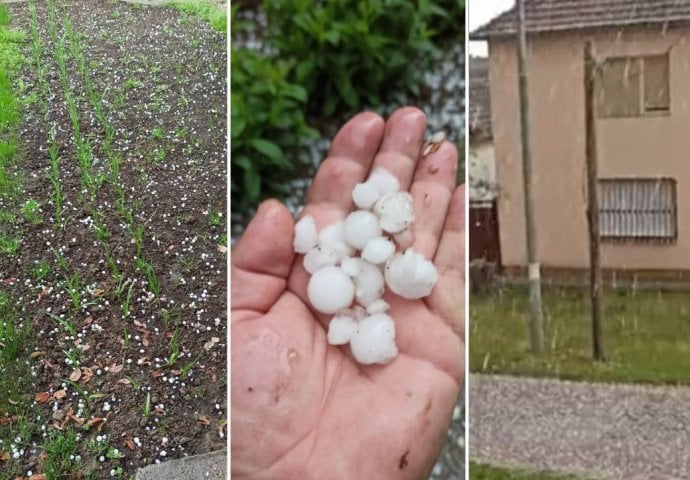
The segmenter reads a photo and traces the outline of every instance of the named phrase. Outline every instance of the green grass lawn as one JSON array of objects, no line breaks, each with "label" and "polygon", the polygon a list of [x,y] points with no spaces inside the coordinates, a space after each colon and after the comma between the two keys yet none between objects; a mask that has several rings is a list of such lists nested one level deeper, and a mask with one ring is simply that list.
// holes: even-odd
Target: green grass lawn
[{"label": "green grass lawn", "polygon": [[608,292],[603,299],[604,342],[608,363],[592,362],[589,308],[586,290],[558,288],[548,288],[543,290],[543,302],[545,321],[545,353],[535,356],[528,352],[527,324],[529,317],[527,287],[511,287],[497,290],[489,294],[472,296],[470,303],[470,370],[474,372],[556,377],[566,379],[617,382],[690,384],[690,293],[634,292]]},{"label": "green grass lawn", "polygon": [[577,480],[582,478],[570,475],[559,475],[547,473],[529,472],[522,470],[516,470],[500,468],[478,463],[470,462],[470,479],[473,480]]}]

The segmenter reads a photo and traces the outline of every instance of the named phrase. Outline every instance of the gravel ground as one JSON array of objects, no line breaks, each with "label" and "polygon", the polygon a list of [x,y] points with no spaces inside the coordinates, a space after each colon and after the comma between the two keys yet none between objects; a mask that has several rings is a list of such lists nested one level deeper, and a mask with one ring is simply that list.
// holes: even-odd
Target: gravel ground
[{"label": "gravel ground", "polygon": [[472,375],[469,382],[471,399],[470,416],[472,422],[470,455],[473,460],[503,465],[515,465],[543,471],[568,472],[609,479],[632,480],[676,480],[690,478],[690,409],[690,388],[595,384],[494,376]]}]

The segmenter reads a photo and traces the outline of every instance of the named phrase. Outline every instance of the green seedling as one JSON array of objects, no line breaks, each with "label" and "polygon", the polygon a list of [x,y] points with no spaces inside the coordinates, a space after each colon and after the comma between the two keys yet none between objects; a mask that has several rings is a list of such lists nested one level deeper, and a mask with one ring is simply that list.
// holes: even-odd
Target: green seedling
[{"label": "green seedling", "polygon": [[41,260],[37,265],[32,268],[31,272],[33,278],[39,281],[43,280],[51,273],[51,268],[49,262],[45,260]]},{"label": "green seedling", "polygon": [[26,201],[22,207],[21,211],[24,218],[33,224],[37,224],[41,222],[40,211],[40,204],[36,199],[31,198]]},{"label": "green seedling", "polygon": [[16,236],[9,237],[3,234],[0,234],[0,252],[7,255],[13,256],[18,252],[20,245],[20,237]]},{"label": "green seedling", "polygon": [[49,317],[58,322],[69,335],[73,336],[77,336],[77,329],[73,321],[71,316],[68,314],[65,319],[57,315],[51,313],[47,313]]},{"label": "green seedling", "polygon": [[146,418],[149,418],[151,414],[151,393],[147,392],[146,398],[143,406],[142,409],[143,416]]}]

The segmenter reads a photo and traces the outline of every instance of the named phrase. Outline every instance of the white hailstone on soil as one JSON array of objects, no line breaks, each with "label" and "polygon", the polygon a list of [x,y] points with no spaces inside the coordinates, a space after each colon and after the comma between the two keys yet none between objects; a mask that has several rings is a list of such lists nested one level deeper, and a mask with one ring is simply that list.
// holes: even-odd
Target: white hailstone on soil
[{"label": "white hailstone on soil", "polygon": [[355,359],[361,364],[387,363],[397,355],[398,351],[395,342],[395,325],[393,319],[385,313],[367,316],[359,322],[355,331],[350,338],[350,344],[352,353]]},{"label": "white hailstone on soil", "polygon": [[295,237],[293,245],[295,252],[304,254],[315,247],[317,243],[317,232],[314,218],[310,215],[306,215],[299,221],[295,224]]},{"label": "white hailstone on soil", "polygon": [[310,303],[317,311],[328,314],[332,314],[342,309],[349,307],[353,300],[355,295],[355,286],[352,280],[341,268],[333,266],[327,266],[322,268],[312,275],[308,283],[307,292]]},{"label": "white hailstone on soil", "polygon": [[374,207],[374,211],[379,217],[380,225],[382,229],[389,233],[395,234],[404,230],[413,222],[414,218],[413,204],[411,195],[407,192],[394,192],[386,195],[378,200]]},{"label": "white hailstone on soil", "polygon": [[348,343],[357,326],[357,324],[352,316],[344,314],[337,314],[330,322],[327,337],[329,344],[336,345],[343,345]]},{"label": "white hailstone on soil", "polygon": [[354,249],[347,243],[345,235],[345,221],[340,221],[323,228],[318,235],[319,244],[322,246],[327,246],[332,248],[336,254],[339,261],[346,257],[353,255]]},{"label": "white hailstone on soil", "polygon": [[333,266],[337,264],[338,260],[338,256],[333,248],[326,246],[318,246],[313,248],[307,252],[303,259],[303,264],[305,268],[309,273],[313,274],[320,269],[326,266]]},{"label": "white hailstone on soil", "polygon": [[350,246],[358,250],[363,250],[369,241],[380,236],[382,232],[378,217],[372,212],[365,210],[359,210],[349,214],[345,222],[345,239]]},{"label": "white hailstone on soil", "polygon": [[393,292],[407,299],[418,299],[429,295],[438,277],[437,271],[433,263],[425,259],[421,253],[415,252],[412,248],[408,248],[404,253],[396,253],[387,263],[385,269],[385,279],[388,286]]},{"label": "white hailstone on soil", "polygon": [[386,262],[395,251],[395,247],[394,243],[384,237],[377,237],[368,241],[361,254],[361,258],[373,264],[381,264]]},{"label": "white hailstone on soil", "polygon": [[376,266],[364,260],[359,259],[359,273],[354,277],[355,295],[359,304],[365,307],[380,298],[383,294],[385,286],[384,281],[384,277],[380,269]]}]

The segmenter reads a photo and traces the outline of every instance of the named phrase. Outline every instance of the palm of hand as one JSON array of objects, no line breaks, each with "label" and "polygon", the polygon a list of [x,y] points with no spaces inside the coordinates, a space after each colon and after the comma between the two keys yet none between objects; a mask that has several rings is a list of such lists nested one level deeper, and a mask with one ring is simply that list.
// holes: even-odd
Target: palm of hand
[{"label": "palm of hand", "polygon": [[416,213],[414,248],[434,260],[440,275],[433,293],[425,299],[412,301],[388,294],[384,297],[391,305],[390,314],[395,320],[399,356],[387,365],[364,366],[354,362],[347,347],[329,346],[325,338],[329,318],[313,312],[305,299],[308,275],[292,251],[294,223],[286,208],[274,201],[264,203],[232,254],[232,374],[231,457],[233,478],[298,479],[355,479],[424,478],[431,468],[443,442],[462,379],[463,267],[463,189],[452,190],[457,161],[455,149],[448,143],[419,163],[425,120],[420,111],[408,108],[396,111],[386,124],[374,114],[360,114],[341,129],[314,181],[304,212],[314,216],[319,228],[345,217],[351,208],[350,193],[355,184],[363,180],[372,166],[383,166],[398,176],[404,189],[411,187]]}]

